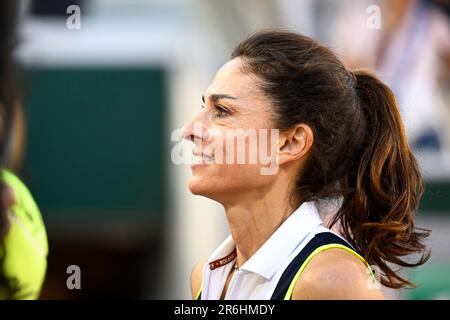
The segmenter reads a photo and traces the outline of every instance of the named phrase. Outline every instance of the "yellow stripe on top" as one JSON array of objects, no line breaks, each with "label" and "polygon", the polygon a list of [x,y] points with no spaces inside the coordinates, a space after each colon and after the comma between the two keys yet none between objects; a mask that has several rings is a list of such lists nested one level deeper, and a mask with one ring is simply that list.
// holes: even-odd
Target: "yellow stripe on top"
[{"label": "yellow stripe on top", "polygon": [[328,244],[319,247],[312,252],[303,263],[293,279],[283,300],[291,300],[294,289],[299,278],[302,273],[309,263],[313,257],[319,253],[327,250],[336,248],[337,249],[342,249],[354,255],[367,266],[369,272],[373,280],[376,281],[375,277],[372,270],[363,257],[353,250],[343,245],[339,244]]},{"label": "yellow stripe on top", "polygon": [[196,295],[195,296],[194,300],[198,300],[199,297],[202,291],[202,285],[201,285]]}]

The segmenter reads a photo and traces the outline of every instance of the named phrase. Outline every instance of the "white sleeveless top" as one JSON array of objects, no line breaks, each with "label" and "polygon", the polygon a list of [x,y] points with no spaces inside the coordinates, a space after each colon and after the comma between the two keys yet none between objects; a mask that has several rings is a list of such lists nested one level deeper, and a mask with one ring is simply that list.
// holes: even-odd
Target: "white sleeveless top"
[{"label": "white sleeveless top", "polygon": [[[248,300],[269,300],[273,293],[284,271],[291,262],[314,236],[318,233],[331,231],[324,226],[315,202],[303,202],[256,252],[233,275],[228,287],[225,299]],[[201,300],[219,300],[223,291],[227,278],[234,264],[230,262],[220,267],[211,270],[209,263],[229,256],[235,249],[235,242],[230,235],[213,253],[203,267]]]}]

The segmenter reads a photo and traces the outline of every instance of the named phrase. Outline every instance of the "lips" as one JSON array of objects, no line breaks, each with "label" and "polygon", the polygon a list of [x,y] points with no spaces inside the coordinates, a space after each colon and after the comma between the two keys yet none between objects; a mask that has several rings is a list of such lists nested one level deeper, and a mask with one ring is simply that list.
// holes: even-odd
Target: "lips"
[{"label": "lips", "polygon": [[214,163],[215,158],[212,156],[204,154],[197,154],[195,153],[193,154],[194,158],[194,164],[210,164]]}]

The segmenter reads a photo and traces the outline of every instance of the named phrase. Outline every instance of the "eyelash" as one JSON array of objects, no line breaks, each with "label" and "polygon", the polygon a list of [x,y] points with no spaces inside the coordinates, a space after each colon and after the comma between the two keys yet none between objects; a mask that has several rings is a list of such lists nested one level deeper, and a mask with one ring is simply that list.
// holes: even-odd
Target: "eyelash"
[{"label": "eyelash", "polygon": [[[215,109],[215,113],[214,117],[217,118],[223,118],[230,115],[230,112],[226,109],[218,105],[214,105]],[[201,105],[201,108],[202,110],[206,107],[203,105]]]}]

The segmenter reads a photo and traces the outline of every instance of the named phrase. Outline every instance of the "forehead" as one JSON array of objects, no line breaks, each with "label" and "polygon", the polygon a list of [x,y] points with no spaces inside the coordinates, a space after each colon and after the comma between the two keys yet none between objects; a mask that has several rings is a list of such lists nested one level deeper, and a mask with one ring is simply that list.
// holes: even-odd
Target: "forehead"
[{"label": "forehead", "polygon": [[206,96],[216,93],[227,94],[237,97],[240,100],[247,100],[249,99],[253,100],[261,96],[261,92],[258,87],[259,80],[254,75],[244,72],[242,62],[240,58],[236,58],[229,61],[218,70],[213,79],[206,92]]}]

